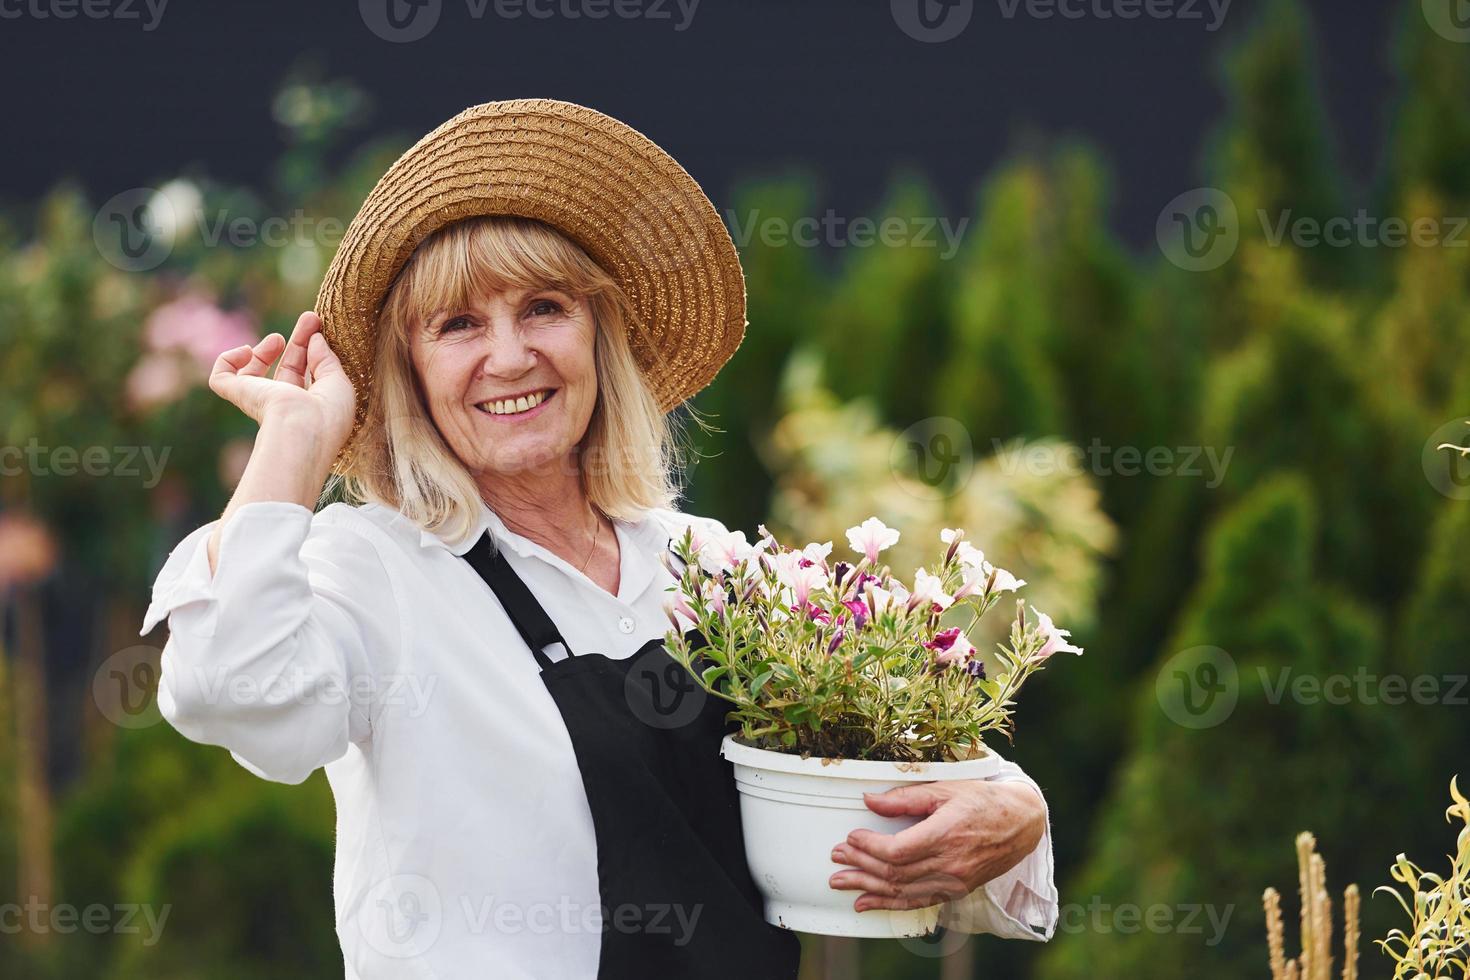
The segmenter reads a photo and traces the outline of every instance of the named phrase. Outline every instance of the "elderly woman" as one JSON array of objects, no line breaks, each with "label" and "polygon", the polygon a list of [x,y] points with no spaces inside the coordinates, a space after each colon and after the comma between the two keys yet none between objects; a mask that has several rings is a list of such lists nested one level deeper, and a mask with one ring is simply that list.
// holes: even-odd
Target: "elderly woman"
[{"label": "elderly woman", "polygon": [[[160,573],[142,631],[169,618],[158,701],[165,718],[190,740],[227,747],[240,764],[264,778],[293,784],[324,767],[338,806],[333,894],[347,977],[795,977],[799,950],[793,934],[767,924],[745,861],[733,780],[717,750],[724,714],[713,698],[690,725],[653,725],[630,709],[628,663],[663,644],[670,541],[691,524],[724,533],[719,522],[678,512],[669,411],[707,384],[744,336],[744,281],[733,245],[700,187],[663,151],[627,126],[578,105],[532,99],[473,107],[429,134],[388,170],[353,221],[312,312],[302,314],[288,340],[277,334],[219,356],[209,385],[260,424],[250,461],[222,518],[189,534]],[[852,890],[857,910],[914,908],[948,898],[951,925],[1018,938],[1049,938],[1057,913],[1045,803],[1033,782],[1011,763],[994,779],[870,797],[872,810],[924,818],[902,840],[865,830],[833,843],[833,888]],[[337,476],[348,500],[315,510]],[[936,896],[934,878],[955,883]]]}]

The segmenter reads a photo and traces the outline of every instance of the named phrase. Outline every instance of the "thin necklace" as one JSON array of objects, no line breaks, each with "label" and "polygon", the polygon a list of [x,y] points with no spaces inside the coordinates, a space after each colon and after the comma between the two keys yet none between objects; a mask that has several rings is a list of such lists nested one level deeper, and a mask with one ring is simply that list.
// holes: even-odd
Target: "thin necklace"
[{"label": "thin necklace", "polygon": [[596,521],[596,528],[591,548],[589,550],[587,557],[579,568],[579,572],[584,572],[593,554],[600,535],[601,523],[601,519],[597,517],[594,510],[594,517]]}]

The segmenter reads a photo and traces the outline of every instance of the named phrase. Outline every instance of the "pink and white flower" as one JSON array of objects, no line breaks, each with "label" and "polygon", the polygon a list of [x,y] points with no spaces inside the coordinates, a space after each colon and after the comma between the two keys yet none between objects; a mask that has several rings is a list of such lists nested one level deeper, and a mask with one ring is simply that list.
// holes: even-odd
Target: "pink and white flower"
[{"label": "pink and white flower", "polygon": [[727,598],[725,587],[714,578],[705,580],[701,587],[701,597],[708,608],[718,615],[722,615],[725,609]]},{"label": "pink and white flower", "polygon": [[730,572],[755,554],[756,550],[747,540],[743,532],[737,530],[703,536],[696,529],[695,536],[696,551],[701,567],[712,574]]},{"label": "pink and white flower", "polygon": [[935,652],[935,663],[941,666],[947,666],[951,664],[967,664],[974,655],[975,649],[964,632],[960,627],[952,627],[941,631],[923,644],[926,648]]},{"label": "pink and white flower", "polygon": [[824,543],[810,543],[801,551],[806,560],[826,568],[826,561],[833,547],[832,542],[828,541]]},{"label": "pink and white flower", "polygon": [[992,589],[997,592],[1013,592],[1027,584],[1025,580],[1018,579],[1011,573],[1004,569],[997,568],[988,562],[983,562],[982,569],[988,581],[991,572],[995,572],[995,580]]},{"label": "pink and white flower", "polygon": [[915,585],[908,601],[908,608],[913,609],[926,604],[931,605],[934,611],[942,611],[952,605],[955,599],[942,589],[942,580],[923,569],[917,569],[915,577]]},{"label": "pink and white flower", "polygon": [[664,611],[676,630],[682,633],[694,628],[698,623],[698,619],[681,591],[676,591],[664,602]]},{"label": "pink and white flower", "polygon": [[827,584],[827,576],[824,569],[812,563],[802,552],[786,551],[776,554],[768,554],[765,559],[776,574],[779,583],[791,591],[794,600],[793,605],[798,608],[804,607],[811,594]]},{"label": "pink and white flower", "polygon": [[1037,618],[1037,628],[1043,637],[1043,643],[1034,656],[1037,661],[1045,660],[1059,652],[1071,652],[1081,656],[1083,649],[1070,643],[1070,631],[1058,628],[1047,614],[1033,608]]},{"label": "pink and white flower", "polygon": [[859,525],[848,529],[846,533],[849,545],[853,551],[863,554],[870,563],[875,563],[879,554],[884,550],[896,544],[900,536],[900,531],[888,527],[876,517],[869,517]]}]

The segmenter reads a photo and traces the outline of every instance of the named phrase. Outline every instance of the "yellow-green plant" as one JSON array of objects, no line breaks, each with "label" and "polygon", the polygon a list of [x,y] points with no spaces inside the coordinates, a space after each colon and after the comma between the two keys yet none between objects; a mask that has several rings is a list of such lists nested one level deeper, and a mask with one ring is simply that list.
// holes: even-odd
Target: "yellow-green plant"
[{"label": "yellow-green plant", "polygon": [[[1316,843],[1312,834],[1303,832],[1296,839],[1299,867],[1301,954],[1289,960],[1285,957],[1280,895],[1274,888],[1267,888],[1263,897],[1266,917],[1270,964],[1273,980],[1330,980],[1332,967],[1331,943],[1332,939],[1331,898],[1327,890],[1324,859],[1315,851]],[[1344,894],[1344,962],[1341,980],[1357,980],[1360,892],[1356,885],[1349,885]]]},{"label": "yellow-green plant", "polygon": [[1382,886],[1375,890],[1391,893],[1410,917],[1411,931],[1395,929],[1377,944],[1396,962],[1394,980],[1463,980],[1470,977],[1470,802],[1458,790],[1456,779],[1452,779],[1450,790],[1454,803],[1446,810],[1446,819],[1452,822],[1457,818],[1466,824],[1458,834],[1456,855],[1451,856],[1451,871],[1446,878],[1423,870],[1399,853],[1390,873],[1394,880],[1410,890],[1412,897],[1406,898],[1395,886]]}]

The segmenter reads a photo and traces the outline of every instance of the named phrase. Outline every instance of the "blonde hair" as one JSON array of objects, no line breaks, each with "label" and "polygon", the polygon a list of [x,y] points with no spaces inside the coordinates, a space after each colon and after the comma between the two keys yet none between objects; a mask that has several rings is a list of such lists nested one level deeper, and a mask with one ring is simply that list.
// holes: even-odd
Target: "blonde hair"
[{"label": "blonde hair", "polygon": [[410,333],[435,311],[467,306],[474,298],[510,289],[560,289],[589,304],[595,324],[594,357],[598,387],[595,405],[575,460],[588,501],[609,517],[634,521],[648,509],[673,507],[679,493],[679,433],[647,387],[628,342],[628,331],[643,327],[620,285],[574,242],[544,222],[515,216],[491,216],[463,220],[439,230],[419,245],[390,290],[378,319],[374,383],[358,448],[339,482],[348,502],[376,502],[395,509],[422,528],[450,541],[461,541],[478,527],[483,498],[472,474],[448,446],[432,420],[410,354]]}]

